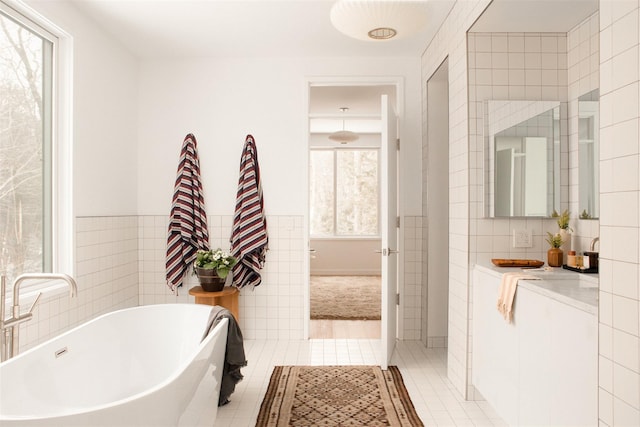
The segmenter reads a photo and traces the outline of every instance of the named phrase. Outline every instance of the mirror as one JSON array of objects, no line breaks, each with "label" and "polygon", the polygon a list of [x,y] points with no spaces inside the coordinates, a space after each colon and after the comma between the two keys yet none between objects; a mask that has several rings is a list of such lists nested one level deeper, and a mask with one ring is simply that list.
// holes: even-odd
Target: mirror
[{"label": "mirror", "polygon": [[485,182],[486,214],[490,217],[549,217],[554,210],[559,210],[560,200],[560,101],[496,101],[490,100],[484,102]]},{"label": "mirror", "polygon": [[578,148],[579,196],[579,219],[597,219],[599,215],[599,105],[599,90],[597,89],[578,97]]}]

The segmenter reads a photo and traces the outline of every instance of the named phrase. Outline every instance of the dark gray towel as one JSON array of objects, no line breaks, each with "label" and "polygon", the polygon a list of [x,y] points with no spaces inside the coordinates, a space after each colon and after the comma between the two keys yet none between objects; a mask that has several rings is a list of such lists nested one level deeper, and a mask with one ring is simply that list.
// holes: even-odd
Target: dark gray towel
[{"label": "dark gray towel", "polygon": [[226,308],[219,306],[213,306],[210,315],[203,338],[203,340],[222,318],[228,318],[228,330],[225,356],[218,406],[221,406],[229,402],[229,396],[234,392],[236,384],[240,382],[243,378],[240,369],[248,364],[245,356],[242,332],[233,315]]}]

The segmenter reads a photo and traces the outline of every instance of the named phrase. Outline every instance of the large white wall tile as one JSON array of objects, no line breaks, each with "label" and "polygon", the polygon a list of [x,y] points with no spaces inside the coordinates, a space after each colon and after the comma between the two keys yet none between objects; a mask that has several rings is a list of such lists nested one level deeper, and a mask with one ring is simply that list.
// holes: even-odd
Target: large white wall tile
[{"label": "large white wall tile", "polygon": [[613,295],[612,299],[613,323],[613,327],[633,335],[638,336],[639,334],[638,321],[638,300],[619,296]]},{"label": "large white wall tile", "polygon": [[640,411],[617,396],[615,392],[613,399],[613,417],[612,415],[613,423],[610,425],[621,426],[626,426],[631,427],[640,425]]},{"label": "large white wall tile", "polygon": [[631,84],[637,80],[638,76],[638,48],[635,46],[613,57],[612,68],[612,89],[616,89]]},{"label": "large white wall tile", "polygon": [[614,363],[613,366],[613,387],[616,397],[635,409],[638,410],[638,406],[640,402],[640,383],[638,380],[638,373],[630,370],[621,365]]},{"label": "large white wall tile", "polygon": [[[620,330],[614,329],[613,332],[613,362],[620,365],[636,374],[640,373],[640,360],[639,355],[640,343],[640,339],[637,335],[630,334]],[[634,374],[621,372],[630,377],[634,377]]]},{"label": "large white wall tile", "polygon": [[599,415],[600,425],[609,426],[613,426],[613,395],[601,388],[599,390]]},{"label": "large white wall tile", "polygon": [[[611,27],[612,29],[612,48],[611,55],[615,56],[628,49],[638,45],[638,21],[637,4],[635,4],[635,8],[631,10],[623,16],[617,20],[615,17]],[[621,2],[621,4],[629,5],[631,3]]]}]

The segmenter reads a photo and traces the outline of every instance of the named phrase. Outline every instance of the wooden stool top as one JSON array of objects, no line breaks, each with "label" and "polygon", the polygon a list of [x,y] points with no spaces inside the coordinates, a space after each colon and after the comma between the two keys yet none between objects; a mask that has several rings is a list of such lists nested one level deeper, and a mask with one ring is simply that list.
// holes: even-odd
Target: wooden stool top
[{"label": "wooden stool top", "polygon": [[208,292],[203,290],[201,286],[196,286],[189,289],[189,294],[198,297],[207,297],[211,298],[229,296],[239,292],[237,288],[230,286],[224,287],[222,291],[216,292]]}]

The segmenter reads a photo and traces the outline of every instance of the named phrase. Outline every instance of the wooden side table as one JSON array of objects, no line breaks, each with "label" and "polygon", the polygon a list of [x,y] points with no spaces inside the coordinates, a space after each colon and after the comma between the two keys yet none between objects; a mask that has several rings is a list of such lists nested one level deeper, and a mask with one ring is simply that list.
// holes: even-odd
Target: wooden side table
[{"label": "wooden side table", "polygon": [[195,296],[195,302],[198,304],[204,304],[213,306],[215,305],[219,305],[229,310],[233,315],[237,321],[239,321],[238,298],[239,292],[237,288],[233,287],[224,287],[222,291],[216,292],[205,292],[200,285],[189,289],[189,294]]}]

